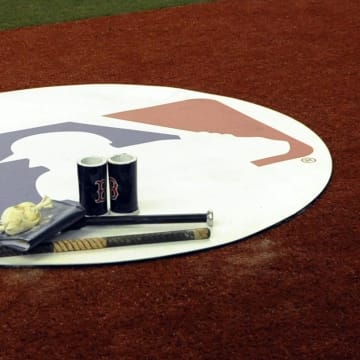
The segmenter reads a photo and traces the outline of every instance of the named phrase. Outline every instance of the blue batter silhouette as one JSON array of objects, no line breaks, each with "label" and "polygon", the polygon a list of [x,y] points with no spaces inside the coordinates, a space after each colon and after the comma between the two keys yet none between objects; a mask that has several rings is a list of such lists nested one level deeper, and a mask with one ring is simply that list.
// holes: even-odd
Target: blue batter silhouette
[{"label": "blue batter silhouette", "polygon": [[[175,135],[166,134],[144,131],[132,130],[113,127],[102,126],[71,122],[65,122],[56,124],[37,127],[4,133],[0,134],[0,188],[2,189],[0,200],[0,212],[9,206],[25,201],[29,201],[36,202],[40,201],[41,197],[36,188],[35,184],[39,176],[49,171],[46,166],[29,167],[29,159],[26,158],[9,161],[1,162],[12,154],[11,147],[14,142],[29,136],[41,134],[61,132],[77,132],[90,133],[104,137],[111,141],[111,145],[118,148],[150,142],[163,140],[180,139]],[[66,146],[66,139],[64,139],[64,146]]]}]

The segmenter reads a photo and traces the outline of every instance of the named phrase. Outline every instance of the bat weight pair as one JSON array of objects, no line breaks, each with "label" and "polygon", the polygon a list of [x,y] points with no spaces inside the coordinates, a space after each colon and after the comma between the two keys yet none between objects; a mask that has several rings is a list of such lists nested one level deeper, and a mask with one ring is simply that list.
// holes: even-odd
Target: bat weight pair
[{"label": "bat weight pair", "polygon": [[100,156],[90,156],[80,159],[77,164],[77,168],[79,192],[79,202],[85,209],[87,216],[99,216],[107,213],[109,209],[109,203],[111,212],[120,213],[134,213],[138,211],[137,187],[137,158],[130,154],[124,153],[115,155],[107,159]]}]

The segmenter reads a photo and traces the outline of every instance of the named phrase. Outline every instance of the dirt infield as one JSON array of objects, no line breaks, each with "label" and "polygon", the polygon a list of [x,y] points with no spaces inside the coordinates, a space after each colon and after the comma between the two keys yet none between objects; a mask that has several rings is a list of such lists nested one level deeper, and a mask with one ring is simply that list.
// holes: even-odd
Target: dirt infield
[{"label": "dirt infield", "polygon": [[319,134],[329,147],[334,159],[334,175],[325,193],[308,209],[288,222],[242,242],[205,252],[153,261],[110,266],[44,269],[0,269],[1,359],[330,359],[357,359],[359,351],[360,320],[359,283],[360,258],[359,191],[359,57],[358,36],[360,5],[355,1],[241,1],[221,0],[217,2],[162,10],[0,32],[0,91],[68,84],[97,83],[121,83],[163,85],[203,91],[243,99],[272,108],[297,119]]}]

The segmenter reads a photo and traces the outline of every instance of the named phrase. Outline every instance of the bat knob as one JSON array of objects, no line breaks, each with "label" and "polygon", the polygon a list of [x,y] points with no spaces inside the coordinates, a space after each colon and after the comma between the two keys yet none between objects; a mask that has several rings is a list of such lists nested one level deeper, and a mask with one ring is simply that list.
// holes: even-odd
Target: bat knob
[{"label": "bat knob", "polygon": [[214,226],[213,225],[214,219],[213,211],[212,210],[208,210],[206,220],[207,225],[210,227]]}]

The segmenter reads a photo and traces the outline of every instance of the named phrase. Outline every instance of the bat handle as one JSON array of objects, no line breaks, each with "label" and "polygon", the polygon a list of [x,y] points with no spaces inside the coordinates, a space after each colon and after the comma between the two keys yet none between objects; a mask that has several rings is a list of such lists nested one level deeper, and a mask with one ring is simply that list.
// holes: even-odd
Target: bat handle
[{"label": "bat handle", "polygon": [[191,214],[181,214],[147,215],[132,215],[110,216],[103,216],[85,217],[69,227],[67,229],[78,229],[85,226],[98,225],[124,225],[147,224],[154,224],[177,223],[196,223],[205,222],[209,227],[213,227],[214,218],[213,211],[209,209],[207,213]]}]

